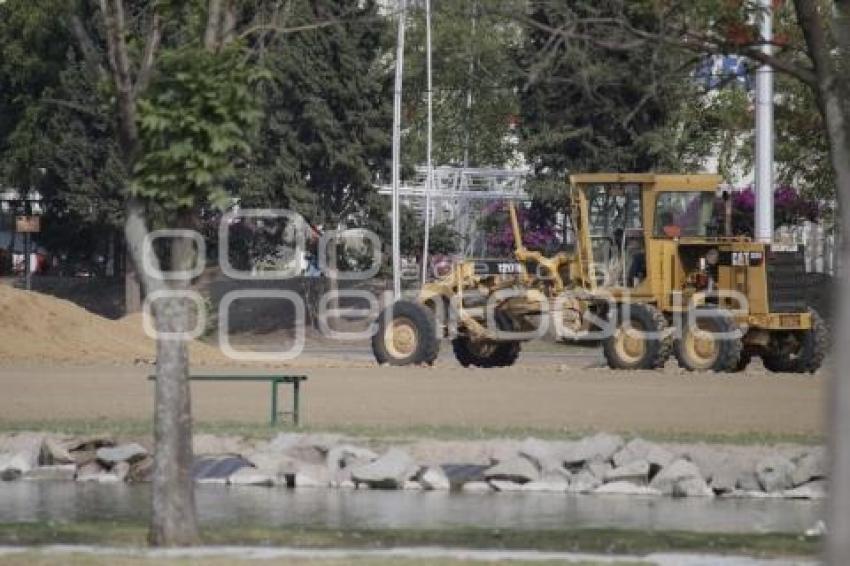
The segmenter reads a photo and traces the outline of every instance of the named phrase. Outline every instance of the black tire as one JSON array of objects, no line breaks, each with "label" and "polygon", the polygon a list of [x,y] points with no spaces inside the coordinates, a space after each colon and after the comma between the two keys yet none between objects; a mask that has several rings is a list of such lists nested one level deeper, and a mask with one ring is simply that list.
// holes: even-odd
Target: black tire
[{"label": "black tire", "polygon": [[[400,300],[387,307],[381,314],[376,322],[377,328],[372,337],[372,348],[376,361],[380,364],[399,366],[418,364],[433,364],[438,355],[440,342],[438,338],[435,319],[433,312],[421,304],[405,300]],[[404,333],[396,337],[395,332]],[[409,336],[409,340],[401,340]]]},{"label": "black tire", "polygon": [[[733,317],[723,310],[715,309],[701,309],[697,322],[699,330],[707,331],[704,339],[698,339],[699,335],[686,323],[682,323],[681,337],[675,341],[675,354],[680,367],[689,371],[737,372],[743,370],[750,358],[743,354],[743,345],[742,334]],[[719,333],[735,335],[730,337],[720,338],[715,336]],[[701,345],[711,350],[701,352],[697,345]]]},{"label": "black tire", "polygon": [[809,330],[803,331],[799,337],[799,348],[793,352],[786,350],[778,351],[767,351],[762,354],[762,360],[765,368],[772,372],[785,373],[814,373],[821,367],[829,348],[829,332],[826,324],[818,312],[813,309],[808,309],[812,316],[812,326]]},{"label": "black tire", "polygon": [[[665,316],[654,305],[637,303],[624,306],[616,314],[614,333],[603,341],[603,352],[609,367],[613,369],[662,369],[672,353],[672,339]],[[624,343],[626,336],[630,337],[629,342],[635,345],[636,350],[632,351]],[[638,337],[626,334],[629,330],[637,331]],[[652,336],[646,336],[647,331]]]},{"label": "black tire", "polygon": [[[452,342],[453,350],[457,361],[464,367],[474,366],[483,368],[506,367],[513,365],[517,360],[521,350],[521,343],[517,341],[482,344],[475,344],[469,337],[461,335],[456,337]],[[511,317],[500,311],[496,311],[495,318],[500,330],[513,331],[515,326]]]},{"label": "black tire", "polygon": [[752,355],[748,350],[743,350],[740,357],[739,362],[736,367],[733,371],[737,373],[738,372],[742,372],[746,370],[752,360]]}]

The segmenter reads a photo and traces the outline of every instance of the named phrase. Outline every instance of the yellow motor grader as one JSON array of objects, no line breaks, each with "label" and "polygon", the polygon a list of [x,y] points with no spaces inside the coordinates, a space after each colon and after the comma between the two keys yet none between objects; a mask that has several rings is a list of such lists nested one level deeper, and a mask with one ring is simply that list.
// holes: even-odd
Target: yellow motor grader
[{"label": "yellow motor grader", "polygon": [[601,340],[608,365],[616,369],[651,369],[663,367],[672,354],[686,370],[740,371],[758,354],[768,370],[780,372],[814,372],[821,366],[827,347],[827,330],[820,316],[806,305],[804,293],[805,266],[802,251],[754,242],[748,238],[731,235],[728,199],[724,214],[717,214],[717,190],[722,178],[715,175],[589,174],[571,176],[569,190],[576,249],[548,256],[525,247],[514,203],[508,207],[516,247],[512,259],[470,259],[454,265],[447,275],[424,286],[415,301],[400,300],[387,307],[379,317],[371,347],[378,362],[394,365],[431,364],[436,359],[442,338],[450,338],[456,358],[463,366],[504,367],[516,362],[522,342],[539,336],[542,327],[552,323],[562,338]]}]

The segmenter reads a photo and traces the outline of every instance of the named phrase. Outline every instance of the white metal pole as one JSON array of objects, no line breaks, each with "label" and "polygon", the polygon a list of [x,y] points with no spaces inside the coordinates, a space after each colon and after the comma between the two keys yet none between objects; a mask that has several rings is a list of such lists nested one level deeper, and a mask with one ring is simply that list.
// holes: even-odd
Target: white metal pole
[{"label": "white metal pole", "polygon": [[[755,217],[755,237],[757,241],[768,243],[772,241],[774,224],[773,217],[773,206],[774,128],[773,117],[774,105],[773,70],[769,65],[763,64],[758,67],[756,74],[755,101],[756,101],[755,115],[755,184],[756,194]],[[766,43],[762,48],[763,52],[769,55],[772,53],[772,19],[773,18],[771,0],[759,0],[761,22],[760,27],[762,39]]]},{"label": "white metal pole", "polygon": [[405,22],[406,16],[406,0],[399,0],[399,14],[394,96],[394,116],[392,136],[392,244],[393,282],[394,300],[401,299],[401,281],[400,226],[399,196],[400,174],[400,147],[401,113],[404,54]]},{"label": "white metal pole", "polygon": [[425,0],[426,22],[426,56],[427,78],[427,147],[426,152],[427,172],[426,185],[424,238],[422,260],[422,285],[424,286],[427,280],[431,215],[431,195],[433,180],[432,149],[433,116],[432,93],[432,55],[431,32],[431,0]]}]

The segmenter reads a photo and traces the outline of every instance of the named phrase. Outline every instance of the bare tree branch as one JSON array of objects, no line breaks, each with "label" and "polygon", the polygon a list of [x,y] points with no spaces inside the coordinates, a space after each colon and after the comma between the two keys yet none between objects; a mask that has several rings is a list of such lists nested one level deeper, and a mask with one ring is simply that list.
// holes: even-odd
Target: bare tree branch
[{"label": "bare tree branch", "polygon": [[368,16],[368,17],[345,19],[334,19],[316,23],[290,27],[283,27],[273,24],[256,24],[246,29],[239,34],[240,39],[247,37],[255,33],[269,31],[281,34],[286,34],[307,31],[340,25],[344,25],[354,23],[362,23],[380,21],[384,21],[384,16]]},{"label": "bare tree branch", "polygon": [[136,149],[138,134],[136,123],[136,107],[130,71],[130,67],[125,36],[126,31],[123,4],[122,0],[113,0],[110,6],[110,0],[100,0],[100,4],[104,17],[106,28],[108,60],[112,73],[118,96],[119,126],[119,138],[127,165],[131,162]]},{"label": "bare tree branch", "polygon": [[235,0],[228,0],[224,13],[221,26],[221,44],[226,45],[234,41],[235,37],[235,30],[237,22],[237,8]]},{"label": "bare tree branch", "polygon": [[[636,28],[624,17],[603,17],[577,18],[569,20],[569,25],[558,27],[552,26],[540,21],[525,13],[501,13],[513,19],[533,28],[552,34],[557,34],[569,40],[584,41],[597,47],[612,51],[627,52],[643,46],[647,43],[659,43],[672,47],[684,48],[698,53],[719,54],[738,54],[793,76],[813,87],[817,80],[813,69],[777,56],[763,53],[760,48],[766,43],[756,42],[741,45],[704,34],[698,34],[682,27],[677,29],[666,24],[657,32]],[[616,34],[591,33],[585,31],[595,27],[599,29],[625,32],[633,38],[630,42],[620,36],[615,39],[602,39]],[[786,46],[771,43],[780,47]]]},{"label": "bare tree branch", "polygon": [[160,44],[162,32],[161,27],[161,17],[155,6],[153,12],[140,67],[133,90],[133,95],[135,99],[146,89],[150,79],[155,60],[156,53]]},{"label": "bare tree branch", "polygon": [[213,51],[217,49],[219,42],[219,32],[221,28],[222,10],[222,0],[209,0],[208,7],[208,17],[204,37],[204,45],[207,50]]},{"label": "bare tree branch", "polygon": [[69,21],[69,27],[74,38],[87,65],[96,71],[100,78],[106,78],[106,72],[102,64],[101,58],[97,50],[80,17],[76,14],[71,14]]}]

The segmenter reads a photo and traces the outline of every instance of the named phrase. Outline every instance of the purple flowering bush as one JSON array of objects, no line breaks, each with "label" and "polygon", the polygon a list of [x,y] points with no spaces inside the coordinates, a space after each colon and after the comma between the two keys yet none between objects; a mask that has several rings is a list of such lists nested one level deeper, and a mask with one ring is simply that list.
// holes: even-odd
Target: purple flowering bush
[{"label": "purple flowering bush", "polygon": [[[523,233],[523,244],[528,249],[544,251],[557,248],[560,241],[557,229],[554,224],[554,214],[543,205],[533,202],[529,208],[517,206],[518,219]],[[506,202],[493,202],[484,209],[482,225],[488,235],[487,240],[488,252],[493,255],[509,256],[513,253],[515,246],[511,223]]]},{"label": "purple flowering bush", "polygon": [[[815,221],[821,217],[824,211],[820,203],[815,199],[805,196],[798,190],[790,186],[785,185],[777,188],[774,192],[774,227],[795,225],[806,220]],[[732,213],[733,233],[737,235],[753,235],[754,231],[755,192],[752,186],[732,192]]]}]

